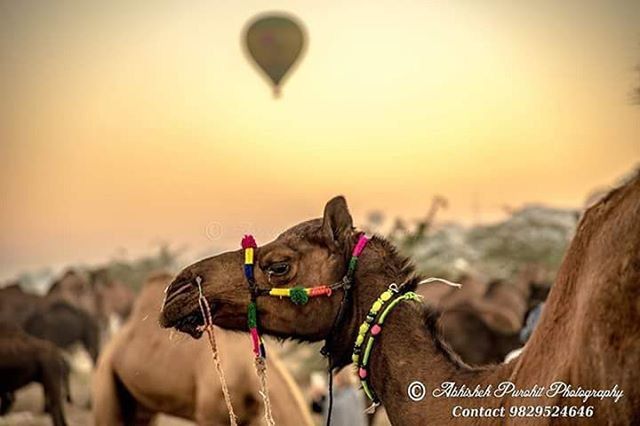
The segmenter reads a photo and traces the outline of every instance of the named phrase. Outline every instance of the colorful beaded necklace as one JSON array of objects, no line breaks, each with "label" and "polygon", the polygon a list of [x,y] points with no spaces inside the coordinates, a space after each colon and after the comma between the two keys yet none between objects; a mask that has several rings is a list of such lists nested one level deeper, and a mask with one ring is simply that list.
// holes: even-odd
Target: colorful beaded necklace
[{"label": "colorful beaded necklace", "polygon": [[253,236],[245,235],[240,244],[244,251],[244,272],[251,294],[251,300],[248,306],[247,321],[253,344],[253,351],[256,357],[267,358],[263,340],[259,333],[258,324],[257,297],[264,295],[282,298],[287,297],[296,305],[305,305],[311,297],[325,296],[331,296],[334,290],[341,288],[348,290],[353,282],[358,259],[370,239],[361,233],[354,248],[345,274],[341,280],[333,284],[308,287],[297,286],[292,288],[278,288],[264,289],[258,288],[254,278],[255,252],[257,245]]},{"label": "colorful beaded necklace", "polygon": [[380,400],[375,392],[369,382],[369,374],[368,365],[376,337],[382,332],[382,327],[386,318],[393,308],[399,303],[404,300],[419,300],[420,296],[413,292],[400,293],[397,285],[393,282],[387,290],[382,293],[372,305],[363,323],[360,325],[358,335],[353,349],[352,360],[358,369],[358,375],[363,389],[368,398],[372,401],[371,411],[380,405]]}]

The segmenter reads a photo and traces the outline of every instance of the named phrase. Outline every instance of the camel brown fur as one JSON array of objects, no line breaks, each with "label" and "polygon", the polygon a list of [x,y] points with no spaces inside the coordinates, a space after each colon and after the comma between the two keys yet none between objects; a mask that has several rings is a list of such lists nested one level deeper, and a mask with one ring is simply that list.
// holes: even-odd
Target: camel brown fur
[{"label": "camel brown fur", "polygon": [[47,293],[48,300],[63,300],[95,316],[98,314],[97,301],[96,297],[88,277],[84,274],[73,269],[69,269],[63,273],[61,277],[53,282]]},{"label": "camel brown fur", "polygon": [[[100,357],[93,384],[94,417],[96,425],[143,424],[150,422],[156,413],[165,413],[195,421],[199,425],[228,425],[229,419],[219,380],[213,365],[211,351],[207,342],[188,339],[160,328],[156,320],[162,304],[165,288],[172,278],[165,273],[149,279],[136,301],[130,318],[105,348]],[[262,424],[263,420],[262,405],[258,383],[254,370],[250,342],[247,336],[216,329],[216,339],[235,411],[240,425]],[[271,350],[268,357],[268,378],[273,414],[278,425],[298,425],[311,424],[310,415],[297,386],[276,355]]]},{"label": "camel brown fur", "polygon": [[[503,280],[494,280],[484,287],[478,284],[478,280],[464,279],[462,289],[451,289],[452,296],[442,298],[437,306],[442,313],[438,322],[445,340],[464,361],[472,365],[483,365],[502,362],[508,353],[522,346],[519,333],[524,324],[525,317],[528,310],[532,291],[537,282],[538,269],[527,267],[511,282]],[[477,294],[477,290],[463,290],[470,285],[487,290],[484,294]],[[424,295],[424,286],[418,289],[418,294]],[[425,301],[431,302],[427,294]]]},{"label": "camel brown fur", "polygon": [[[486,368],[470,368],[459,360],[441,340],[436,325],[437,318],[426,305],[416,302],[403,302],[391,312],[371,354],[369,380],[385,407],[393,425],[451,424],[457,422],[471,424],[590,424],[640,424],[640,416],[640,194],[640,174],[632,180],[586,212],[568,249],[537,328],[521,356],[509,363]],[[304,222],[283,233],[275,240],[257,249],[255,279],[260,288],[321,285],[338,281],[345,273],[349,256],[357,238],[345,200],[339,196],[327,204],[323,218]],[[239,250],[202,260],[184,269],[169,287],[161,319],[162,324],[199,337],[195,278],[200,276],[206,297],[213,308],[213,322],[224,328],[247,331],[245,316],[250,294],[243,272],[243,252]],[[419,278],[407,260],[398,255],[393,246],[381,238],[374,238],[362,253],[345,319],[332,336],[330,350],[338,368],[349,364],[351,350],[358,328],[375,299],[392,283],[402,284],[406,290],[413,290]],[[478,398],[434,397],[431,392],[449,382],[470,387],[497,386],[508,379],[519,389],[529,389],[536,385],[548,388],[553,382],[564,381],[576,388],[611,390],[616,386],[625,393],[619,400],[590,398],[585,405],[593,406],[593,417],[452,418],[454,407],[499,409],[528,405],[581,406],[583,400],[562,395],[520,398],[510,396]],[[332,297],[314,298],[301,307],[277,298],[263,297],[258,299],[260,325],[264,333],[310,341],[327,339],[339,308],[342,290]],[[406,389],[414,381],[421,381],[429,391],[419,403],[409,399]]]},{"label": "camel brown fur", "polygon": [[526,279],[520,278],[511,283],[501,280],[494,281],[489,284],[488,289],[483,298],[478,300],[470,301],[474,309],[481,314],[485,321],[493,329],[503,334],[514,334],[519,332],[523,325],[526,313],[528,309],[528,302],[530,295],[530,281]]},{"label": "camel brown fur", "polygon": [[82,344],[91,358],[95,363],[99,350],[99,330],[97,321],[84,310],[63,300],[56,297],[44,297],[26,293],[17,284],[0,289],[0,321],[20,328],[32,336],[53,342],[60,348],[66,350],[70,349],[73,344]]},{"label": "camel brown fur", "polygon": [[467,303],[471,300],[478,300],[484,298],[487,292],[489,283],[482,277],[465,274],[457,281],[461,284],[460,288],[451,287],[438,282],[427,285],[422,285],[416,291],[427,300],[433,306],[437,309],[444,312],[463,303]]},{"label": "camel brown fur", "polygon": [[46,303],[45,299],[40,296],[24,292],[19,284],[15,283],[0,289],[0,321],[6,323],[10,323],[21,327],[29,316]]},{"label": "camel brown fur", "polygon": [[47,300],[63,300],[93,315],[99,322],[103,330],[107,330],[110,318],[115,317],[121,322],[128,316],[135,297],[133,291],[123,283],[111,278],[106,269],[96,269],[84,273],[74,269],[69,269],[63,273],[61,277],[54,281],[47,294]]},{"label": "camel brown fur", "polygon": [[110,319],[117,318],[117,323],[127,317],[131,309],[134,297],[132,290],[120,282],[111,278],[105,269],[97,269],[84,274],[70,268],[58,279],[54,282],[45,296],[40,296],[23,291],[19,284],[15,283],[0,289],[0,320],[20,327],[32,335],[50,340],[63,349],[68,349],[71,343],[78,342],[84,345],[92,359],[96,361],[101,339],[105,341],[112,332]]},{"label": "camel brown fur", "polygon": [[63,301],[57,301],[40,307],[25,320],[23,328],[29,335],[50,341],[62,349],[70,350],[74,344],[81,343],[95,364],[97,360],[100,346],[100,339],[98,322],[91,316],[81,309],[75,307]]},{"label": "camel brown fur", "polygon": [[14,391],[34,381],[43,385],[45,400],[45,411],[50,414],[54,426],[65,426],[66,422],[64,413],[63,394],[70,401],[68,381],[69,368],[58,349],[50,342],[30,336],[25,333],[13,324],[0,323],[0,415],[5,414],[10,409],[14,399]]}]

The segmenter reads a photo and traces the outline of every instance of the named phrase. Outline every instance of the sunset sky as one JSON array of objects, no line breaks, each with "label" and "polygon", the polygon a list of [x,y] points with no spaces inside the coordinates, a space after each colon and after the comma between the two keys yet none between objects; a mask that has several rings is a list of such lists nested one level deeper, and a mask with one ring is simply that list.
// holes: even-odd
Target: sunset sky
[{"label": "sunset sky", "polygon": [[[290,224],[321,214],[325,201],[337,193],[346,195],[357,223],[373,209],[382,209],[388,217],[416,218],[424,214],[434,193],[448,197],[449,207],[438,219],[487,222],[500,217],[504,206],[518,207],[530,201],[579,208],[591,189],[610,184],[640,162],[640,106],[631,104],[631,92],[640,81],[635,68],[640,62],[640,2],[636,1],[345,1],[124,1],[103,2],[3,1],[0,6],[0,279],[34,267],[106,261],[123,248],[133,255],[147,252],[161,240],[199,252],[235,248],[243,232],[253,232],[263,242]],[[303,21],[310,38],[306,55],[284,86],[282,99],[274,100],[265,81],[247,61],[240,44],[242,29],[255,14],[271,10],[288,11]]]}]

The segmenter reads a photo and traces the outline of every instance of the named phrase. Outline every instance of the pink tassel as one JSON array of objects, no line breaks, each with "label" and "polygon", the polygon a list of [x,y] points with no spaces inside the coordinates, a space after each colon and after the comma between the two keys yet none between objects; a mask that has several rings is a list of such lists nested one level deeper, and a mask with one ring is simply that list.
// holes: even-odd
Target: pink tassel
[{"label": "pink tassel", "polygon": [[257,328],[252,328],[251,327],[250,332],[252,339],[253,347],[253,351],[256,356],[259,356],[261,351],[260,350],[260,340]]},{"label": "pink tassel", "polygon": [[363,380],[366,379],[368,375],[367,370],[361,367],[362,368],[359,368],[358,373],[359,377]]},{"label": "pink tassel", "polygon": [[362,234],[359,239],[353,251],[352,256],[357,257],[360,255],[369,240],[370,239],[363,234]]},{"label": "pink tassel", "polygon": [[256,242],[253,236],[251,235],[245,235],[241,242],[241,246],[243,249],[252,248],[256,248],[257,246]]}]

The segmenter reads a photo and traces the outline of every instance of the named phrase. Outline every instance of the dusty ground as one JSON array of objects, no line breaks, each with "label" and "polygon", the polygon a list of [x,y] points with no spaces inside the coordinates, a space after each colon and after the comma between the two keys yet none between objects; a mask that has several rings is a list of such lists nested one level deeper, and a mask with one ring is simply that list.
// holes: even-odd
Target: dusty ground
[{"label": "dusty ground", "polygon": [[[41,385],[33,384],[20,390],[17,394],[16,404],[10,413],[3,417],[0,417],[0,426],[51,426],[52,424],[50,417],[42,412],[44,404]],[[89,387],[85,384],[81,383],[78,378],[72,378],[72,393],[75,399],[73,404],[65,404],[65,412],[69,426],[85,426],[92,425],[93,421],[88,403]],[[184,426],[193,425],[192,422],[168,416],[163,415],[158,418],[157,426]]]}]

